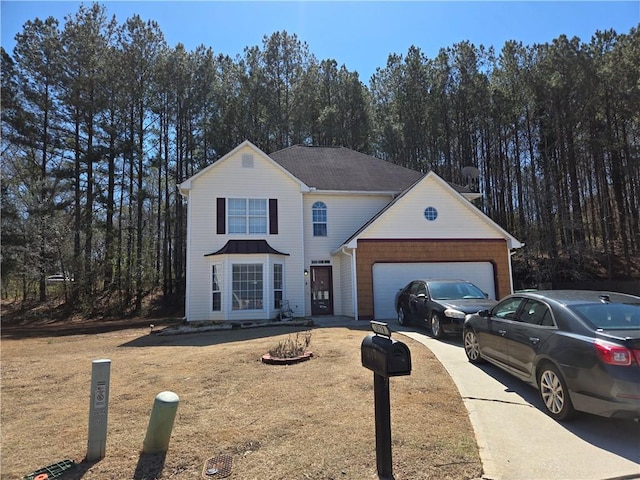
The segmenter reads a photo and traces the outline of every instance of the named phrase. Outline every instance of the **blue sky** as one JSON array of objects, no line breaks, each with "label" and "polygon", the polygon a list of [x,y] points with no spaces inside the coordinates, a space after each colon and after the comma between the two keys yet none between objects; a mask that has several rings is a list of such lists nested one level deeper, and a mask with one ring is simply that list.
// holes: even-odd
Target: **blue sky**
[{"label": "blue sky", "polygon": [[[246,46],[262,45],[262,36],[285,30],[308,44],[310,52],[320,60],[335,59],[337,63],[359,73],[365,84],[378,67],[384,68],[389,53],[405,54],[411,45],[417,46],[430,58],[434,58],[439,49],[468,39],[476,45],[493,46],[498,52],[507,40],[521,41],[526,45],[550,42],[562,34],[588,42],[595,31],[613,28],[617,33],[626,33],[640,24],[640,1],[570,1],[564,2],[542,1],[519,2],[515,1],[450,1],[446,2],[428,1],[393,2],[379,1],[286,1],[282,2],[262,1],[255,2],[245,1],[105,1],[108,14],[115,15],[120,24],[137,12],[142,18],[157,21],[170,47],[182,42],[189,51],[201,44],[212,47],[215,52],[235,56],[242,53]],[[81,2],[67,1],[3,1],[1,5],[1,45],[11,53],[15,37],[26,21],[51,16],[58,18],[62,26],[65,15],[75,14]]]}]

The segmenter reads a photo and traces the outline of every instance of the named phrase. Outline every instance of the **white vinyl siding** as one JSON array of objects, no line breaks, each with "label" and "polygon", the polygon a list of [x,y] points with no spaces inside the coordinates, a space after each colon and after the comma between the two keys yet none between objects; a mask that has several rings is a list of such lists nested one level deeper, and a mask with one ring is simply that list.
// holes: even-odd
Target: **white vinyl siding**
[{"label": "white vinyl siding", "polygon": [[341,288],[340,289],[341,294],[340,298],[339,307],[342,315],[353,317],[355,316],[354,305],[353,277],[352,262],[352,258],[350,255],[340,254],[335,257],[339,260],[339,267],[338,269]]},{"label": "white vinyl siding", "polygon": [[[393,199],[388,195],[342,194],[331,195],[325,194],[307,194],[304,199],[304,206],[305,216],[304,221],[306,265],[309,265],[311,260],[328,258],[328,255],[336,249],[360,227],[368,221]],[[312,205],[317,202],[325,203],[328,212],[327,219],[327,236],[321,237],[313,237],[313,230]]]},{"label": "white vinyl siding", "polygon": [[[374,195],[354,193],[334,194],[313,193],[304,196],[304,234],[305,268],[312,266],[312,261],[328,261],[327,265],[332,265],[333,289],[333,301],[334,315],[354,315],[351,294],[351,276],[346,283],[342,273],[342,268],[351,268],[350,261],[346,256],[338,255],[330,256],[334,251],[361,226],[369,220],[393,199],[390,195]],[[322,202],[327,208],[327,236],[314,236],[313,205],[317,202]],[[307,310],[306,314],[310,314],[310,306],[311,302],[310,291],[307,287],[305,297],[307,301]]]},{"label": "white vinyl siding", "polygon": [[[284,264],[284,284],[287,298],[301,313],[304,305],[304,246],[303,233],[300,227],[303,223],[303,212],[301,186],[268,157],[248,145],[215,163],[212,168],[192,180],[188,200],[187,290],[186,311],[188,321],[219,320],[249,320],[270,318],[273,313],[272,274],[265,274],[264,297],[265,307],[260,310],[232,310],[231,299],[231,262],[262,263],[265,272],[272,272],[272,262],[277,261]],[[278,234],[254,234],[250,237],[256,239],[264,238],[274,249],[289,255],[283,256],[253,255],[235,255],[204,257],[222,248],[229,239],[238,239],[238,234],[216,234],[216,201],[217,197],[247,199],[247,192],[259,192],[261,199],[278,199]],[[222,278],[222,311],[212,311],[211,265],[220,262],[225,266]],[[253,169],[242,168],[242,154],[252,154],[254,158]]]},{"label": "white vinyl siding", "polygon": [[[461,195],[452,195],[438,182],[433,178],[427,178],[395,203],[383,216],[379,218],[362,233],[358,238],[393,239],[420,238],[437,239],[475,239],[504,238],[503,233],[492,227],[473,205]],[[437,218],[432,221],[427,220],[424,215],[427,207],[434,207],[437,211]]]}]

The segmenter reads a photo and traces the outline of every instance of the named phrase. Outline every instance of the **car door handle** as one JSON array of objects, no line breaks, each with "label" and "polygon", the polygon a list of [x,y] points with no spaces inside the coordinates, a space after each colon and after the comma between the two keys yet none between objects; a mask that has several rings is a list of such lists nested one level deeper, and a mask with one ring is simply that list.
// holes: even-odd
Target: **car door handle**
[{"label": "car door handle", "polygon": [[536,346],[540,339],[537,337],[529,337],[529,340],[534,346],[535,344]]},{"label": "car door handle", "polygon": [[505,330],[498,330],[498,333],[502,336],[506,335],[507,331]]}]

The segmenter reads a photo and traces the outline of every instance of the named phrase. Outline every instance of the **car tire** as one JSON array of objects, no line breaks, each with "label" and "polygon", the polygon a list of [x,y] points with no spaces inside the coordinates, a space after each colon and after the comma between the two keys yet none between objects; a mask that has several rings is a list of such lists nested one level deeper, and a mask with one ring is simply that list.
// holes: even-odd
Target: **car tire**
[{"label": "car tire", "polygon": [[538,388],[546,413],[557,421],[564,421],[569,420],[575,416],[576,412],[571,401],[566,383],[557,368],[553,365],[549,363],[545,363],[540,368],[538,374]]},{"label": "car tire", "polygon": [[442,329],[440,318],[438,314],[434,312],[431,314],[430,323],[431,332],[433,337],[437,339],[441,339],[444,335]]},{"label": "car tire", "polygon": [[486,362],[480,355],[480,349],[479,344],[476,333],[472,329],[468,329],[464,331],[463,338],[463,344],[465,353],[470,363],[475,364],[480,364]]},{"label": "car tire", "polygon": [[404,309],[400,306],[398,309],[397,320],[398,324],[402,326],[405,326],[407,322],[406,315]]}]

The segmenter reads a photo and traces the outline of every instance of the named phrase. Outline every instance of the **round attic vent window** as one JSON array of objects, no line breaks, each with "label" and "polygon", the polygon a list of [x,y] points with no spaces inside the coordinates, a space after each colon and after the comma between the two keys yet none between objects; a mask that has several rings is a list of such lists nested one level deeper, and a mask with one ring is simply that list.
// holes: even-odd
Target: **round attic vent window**
[{"label": "round attic vent window", "polygon": [[435,207],[427,207],[424,211],[424,217],[429,221],[433,221],[437,219],[438,213]]}]

